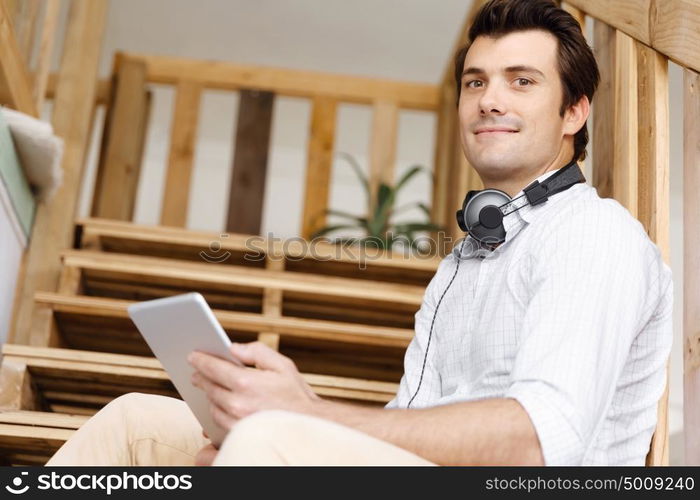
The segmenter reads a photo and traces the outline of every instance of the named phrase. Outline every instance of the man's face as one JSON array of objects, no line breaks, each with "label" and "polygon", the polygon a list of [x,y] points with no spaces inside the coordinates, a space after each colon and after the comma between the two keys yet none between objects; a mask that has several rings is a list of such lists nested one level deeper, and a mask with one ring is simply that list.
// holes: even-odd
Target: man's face
[{"label": "man's face", "polygon": [[562,88],[557,65],[557,39],[545,31],[529,30],[509,34],[498,38],[478,36],[469,49],[464,62],[459,109],[461,143],[467,159],[483,179],[499,180],[536,171],[556,159],[563,147],[564,131],[564,120],[560,115]]}]

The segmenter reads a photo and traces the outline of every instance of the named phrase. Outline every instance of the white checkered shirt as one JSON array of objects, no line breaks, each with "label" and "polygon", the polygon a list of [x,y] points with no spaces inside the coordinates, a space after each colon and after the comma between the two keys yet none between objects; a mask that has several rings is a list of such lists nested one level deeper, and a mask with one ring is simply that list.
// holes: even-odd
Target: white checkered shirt
[{"label": "white checkered shirt", "polygon": [[[672,343],[672,273],[639,222],[614,199],[601,199],[594,188],[582,182],[534,207],[528,206],[504,218],[507,240],[493,251],[478,247],[470,236],[466,239],[457,276],[442,301],[435,321],[421,388],[411,405],[412,409],[487,398],[514,398],[524,407],[536,430],[546,465],[633,464],[643,466],[657,419],[657,404],[666,384],[666,365]],[[415,316],[415,335],[406,352],[402,379],[396,396],[386,408],[405,408],[417,388],[435,307],[456,269],[460,243],[442,262],[428,286],[420,309]],[[541,181],[555,172],[548,172],[537,179]]]}]

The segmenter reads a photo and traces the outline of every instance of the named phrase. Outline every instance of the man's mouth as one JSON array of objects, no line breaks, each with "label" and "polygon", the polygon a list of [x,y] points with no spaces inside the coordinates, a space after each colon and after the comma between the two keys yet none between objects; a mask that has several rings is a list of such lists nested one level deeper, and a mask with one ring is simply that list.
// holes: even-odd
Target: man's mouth
[{"label": "man's mouth", "polygon": [[473,133],[476,135],[488,135],[505,134],[509,134],[516,133],[519,131],[512,129],[497,127],[486,127],[478,129]]}]

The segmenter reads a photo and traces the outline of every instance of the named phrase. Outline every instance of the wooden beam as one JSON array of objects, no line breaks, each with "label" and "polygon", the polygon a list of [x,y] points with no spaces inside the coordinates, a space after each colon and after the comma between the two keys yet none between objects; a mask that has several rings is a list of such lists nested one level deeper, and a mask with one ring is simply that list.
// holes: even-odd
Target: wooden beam
[{"label": "wooden beam", "polygon": [[378,190],[381,183],[393,186],[395,169],[398,125],[398,105],[393,101],[381,100],[374,103],[372,129],[370,141],[370,171],[369,175],[370,197],[370,208],[374,210]]},{"label": "wooden beam", "polygon": [[30,65],[31,58],[36,29],[38,15],[41,7],[42,0],[22,0],[17,3],[17,11],[14,18],[14,25],[18,43],[22,57],[27,67]]},{"label": "wooden beam", "polygon": [[3,1],[0,1],[0,87],[6,89],[10,99],[9,104],[17,110],[35,117],[39,115],[32,97],[32,87],[27,67],[23,57],[13,28],[12,21]]},{"label": "wooden beam", "polygon": [[56,290],[60,267],[59,252],[72,244],[73,223],[82,177],[83,166],[90,137],[90,123],[93,112],[97,82],[97,72],[107,8],[107,0],[75,0],[71,3],[63,48],[63,55],[54,103],[52,121],[55,133],[64,139],[65,145],[62,165],[64,174],[62,186],[50,201],[39,205],[37,212],[27,259],[27,268],[16,321],[10,339],[17,343],[23,343],[29,340],[34,294],[37,290]]},{"label": "wooden beam", "polygon": [[[437,114],[436,127],[436,136],[434,156],[434,164],[431,209],[431,220],[438,225],[446,226],[456,208],[448,206],[448,194],[450,182],[449,173],[451,160],[455,139],[455,135],[456,91],[453,83],[445,83],[442,87],[440,107]],[[442,234],[433,234],[433,238],[437,240],[439,256],[444,254]]]},{"label": "wooden beam", "polygon": [[578,8],[595,18],[621,31],[665,55],[678,64],[700,72],[700,32],[696,29],[700,22],[700,5],[697,0],[566,0],[569,4]]},{"label": "wooden beam", "polygon": [[304,205],[302,217],[302,237],[308,239],[318,229],[325,225],[326,221],[325,211],[329,204],[329,198],[335,134],[337,104],[335,100],[325,97],[315,97],[312,102],[312,113],[309,137],[306,175]]},{"label": "wooden beam", "polygon": [[[282,290],[276,289],[266,288],[263,293],[263,315],[268,318],[281,318],[282,314]],[[263,331],[258,334],[258,340],[264,343],[275,350],[279,350],[280,334],[273,331]],[[277,255],[268,255],[266,259],[266,269],[274,271],[284,271],[285,263],[283,256]]]},{"label": "wooden beam", "polygon": [[685,465],[700,465],[700,238],[697,231],[700,226],[700,151],[700,74],[689,70],[684,70],[684,153],[683,212],[684,256],[683,267],[685,275],[683,280],[684,286],[683,304],[684,312],[683,326],[684,334],[684,415]]},{"label": "wooden beam", "polygon": [[592,183],[601,197],[613,197],[613,171],[615,110],[616,106],[614,81],[615,77],[615,30],[600,21],[594,20],[594,40],[593,47],[600,73],[600,81],[593,104],[593,138]]},{"label": "wooden beam", "polygon": [[148,101],[145,77],[146,69],[142,61],[126,59],[122,61],[115,76],[114,94],[112,104],[108,107],[103,144],[97,171],[92,206],[92,216],[130,221],[133,217],[148,116]]},{"label": "wooden beam", "polygon": [[[638,91],[637,99],[638,111],[638,218],[645,228],[650,238],[657,244],[666,263],[670,265],[670,248],[669,235],[670,213],[669,160],[669,119],[668,66],[666,58],[662,55],[639,42],[634,42],[637,61]],[[647,465],[667,465],[669,457],[668,416],[668,367],[667,369],[665,390],[658,403],[658,418],[647,459]]]},{"label": "wooden beam", "polygon": [[241,90],[236,131],[235,149],[229,195],[226,231],[234,233],[261,234],[261,223],[264,204],[268,159],[274,102],[274,93],[249,90]]},{"label": "wooden beam", "polygon": [[615,66],[614,89],[615,100],[614,117],[613,172],[613,197],[630,211],[633,216],[637,217],[637,189],[638,185],[637,170],[638,149],[637,144],[638,135],[637,106],[637,59],[634,44],[634,40],[627,35],[618,31],[615,36]]},{"label": "wooden beam", "polygon": [[438,90],[435,85],[317,72],[237,64],[232,63],[130,53],[130,57],[142,58],[147,63],[149,83],[175,84],[180,80],[186,78],[208,89],[237,90],[249,88],[272,92],[278,95],[313,98],[317,96],[337,101],[371,104],[377,100],[393,100],[402,108],[425,110],[435,110],[438,103]]},{"label": "wooden beam", "polygon": [[638,42],[635,42],[638,72],[638,166],[639,170],[638,183],[638,218],[645,228],[651,240],[657,244],[666,263],[670,264],[669,226],[670,222],[669,152],[670,151],[668,65],[666,58],[661,54]]},{"label": "wooden beam", "polygon": [[46,93],[51,65],[51,60],[53,52],[56,29],[61,5],[60,0],[46,0],[46,4],[40,37],[36,68],[34,75],[34,91],[33,95],[37,112],[41,113],[42,108]]},{"label": "wooden beam", "polygon": [[191,81],[182,81],[177,84],[176,91],[175,107],[172,120],[169,157],[165,185],[161,216],[161,224],[170,226],[185,227],[189,202],[189,197],[195,147],[201,92],[202,88],[199,84]]}]

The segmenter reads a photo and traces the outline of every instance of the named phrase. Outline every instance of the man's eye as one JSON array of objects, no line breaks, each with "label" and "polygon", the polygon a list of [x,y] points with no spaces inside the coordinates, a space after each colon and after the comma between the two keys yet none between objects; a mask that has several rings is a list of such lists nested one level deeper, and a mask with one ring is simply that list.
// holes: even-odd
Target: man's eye
[{"label": "man's eye", "polygon": [[472,81],[467,81],[465,84],[466,87],[471,88],[479,88],[483,86],[483,82],[479,80],[470,80]]},{"label": "man's eye", "polygon": [[519,78],[515,80],[519,86],[526,86],[531,84],[532,83],[529,79],[523,78]]}]

